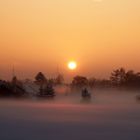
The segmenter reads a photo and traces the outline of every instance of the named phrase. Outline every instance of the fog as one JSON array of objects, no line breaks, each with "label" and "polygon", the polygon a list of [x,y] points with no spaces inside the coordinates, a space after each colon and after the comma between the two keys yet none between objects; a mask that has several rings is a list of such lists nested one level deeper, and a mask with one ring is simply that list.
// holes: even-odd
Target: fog
[{"label": "fog", "polygon": [[56,140],[54,139],[61,140],[116,140],[140,140],[140,102],[136,101],[136,96],[140,93],[136,91],[132,91],[100,90],[96,90],[92,91],[92,99],[89,101],[85,101],[81,99],[80,93],[71,93],[65,94],[65,92],[61,89],[57,95],[53,100],[45,100],[47,99],[39,100],[36,98],[25,100],[8,100],[0,99],[0,140]]}]

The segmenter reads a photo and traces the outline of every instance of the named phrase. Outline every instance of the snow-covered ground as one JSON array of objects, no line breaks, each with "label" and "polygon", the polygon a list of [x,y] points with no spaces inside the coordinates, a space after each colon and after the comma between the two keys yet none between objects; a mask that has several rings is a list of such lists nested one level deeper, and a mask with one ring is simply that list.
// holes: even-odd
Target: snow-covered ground
[{"label": "snow-covered ground", "polygon": [[39,100],[35,99],[23,101],[1,100],[0,103],[0,140],[140,140],[140,102],[136,101],[135,96],[138,93],[111,91],[94,91],[93,97],[90,102],[83,102],[79,94],[75,95],[76,94],[67,95],[63,94],[59,94],[54,100]]}]

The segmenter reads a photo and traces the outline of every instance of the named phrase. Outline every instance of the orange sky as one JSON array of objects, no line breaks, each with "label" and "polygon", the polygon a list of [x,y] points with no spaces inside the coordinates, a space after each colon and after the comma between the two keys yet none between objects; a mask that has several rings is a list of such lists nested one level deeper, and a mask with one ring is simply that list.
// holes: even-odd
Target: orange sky
[{"label": "orange sky", "polygon": [[[72,76],[76,74],[81,74],[81,75],[98,77],[100,78],[107,77],[110,73],[112,69],[123,66],[130,69],[135,69],[136,71],[140,71],[140,59],[139,55],[140,51],[140,0],[0,0],[0,49],[1,47],[0,56],[0,78],[11,78],[11,70],[13,65],[15,65],[17,75],[21,78],[28,77],[33,78],[38,71],[42,71],[49,77],[56,74],[58,64],[66,77]],[[67,62],[72,59],[76,60],[78,64],[78,69],[72,73],[66,68]]]}]

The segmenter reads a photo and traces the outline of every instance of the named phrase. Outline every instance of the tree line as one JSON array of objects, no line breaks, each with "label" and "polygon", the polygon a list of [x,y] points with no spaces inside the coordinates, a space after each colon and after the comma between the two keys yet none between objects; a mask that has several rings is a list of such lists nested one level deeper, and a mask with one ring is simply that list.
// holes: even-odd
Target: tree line
[{"label": "tree line", "polygon": [[110,87],[119,88],[139,88],[140,90],[140,72],[135,72],[132,70],[128,70],[128,71],[123,68],[120,68],[112,71],[110,76],[109,79],[103,79],[89,78],[89,79],[86,77],[82,76],[78,76],[74,77],[73,81],[72,82],[72,86],[74,87],[78,87],[89,86],[91,88],[97,87],[104,88],[112,88]]},{"label": "tree line", "polygon": [[[78,75],[74,77],[70,85],[73,88],[79,88],[81,89],[82,87],[99,88],[133,88],[139,88],[140,90],[140,72],[136,72],[132,70],[126,70],[123,68],[118,68],[120,69],[113,70],[111,73],[109,78],[108,79],[104,79],[88,78],[86,76],[82,76]],[[62,74],[58,75],[55,79],[51,79],[47,80],[45,76],[40,71],[35,78],[37,83],[40,83],[42,81],[46,82],[49,81],[52,82],[53,85],[60,85],[64,84],[64,78]]]},{"label": "tree line", "polygon": [[[78,75],[74,77],[73,78],[70,84],[71,87],[74,88],[79,88],[81,89],[82,87],[99,88],[133,88],[139,88],[140,90],[140,72],[136,72],[132,70],[126,70],[123,68],[118,68],[120,69],[113,70],[111,73],[109,78],[108,79],[104,79],[88,78],[86,76],[82,76]],[[65,85],[64,76],[61,74],[60,74],[55,78],[48,79],[42,72],[39,72],[35,77],[35,78],[34,82],[38,85],[40,85],[50,83],[54,86],[59,85]]]}]

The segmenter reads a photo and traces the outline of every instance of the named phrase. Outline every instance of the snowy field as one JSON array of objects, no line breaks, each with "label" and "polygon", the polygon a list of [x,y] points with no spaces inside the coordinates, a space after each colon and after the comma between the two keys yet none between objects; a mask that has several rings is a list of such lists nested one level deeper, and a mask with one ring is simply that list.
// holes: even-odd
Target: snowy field
[{"label": "snowy field", "polygon": [[94,91],[91,102],[85,102],[81,99],[80,94],[71,94],[66,96],[62,94],[58,95],[54,100],[39,100],[35,99],[22,101],[4,100],[0,100],[0,140],[140,140],[140,102],[136,101],[135,96],[140,93],[137,92],[133,93],[129,92],[115,91]]}]

